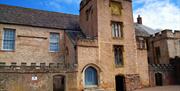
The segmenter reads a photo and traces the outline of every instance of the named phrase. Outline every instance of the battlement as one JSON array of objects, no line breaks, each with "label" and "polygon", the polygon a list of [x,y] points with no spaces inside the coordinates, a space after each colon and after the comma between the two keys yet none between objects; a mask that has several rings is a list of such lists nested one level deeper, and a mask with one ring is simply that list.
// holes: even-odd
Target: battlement
[{"label": "battlement", "polygon": [[21,65],[16,65],[18,64],[14,62],[12,63],[10,64],[12,65],[8,65],[4,62],[0,62],[0,73],[3,72],[56,72],[71,71],[76,70],[77,66],[76,68],[76,65],[72,64],[73,65],[67,65],[63,63],[49,63],[47,66],[46,63],[41,63],[39,64],[33,63],[32,62],[30,66],[27,66],[27,63],[21,63]]},{"label": "battlement", "polygon": [[168,29],[166,29],[160,32],[155,33],[155,34],[150,36],[151,39],[156,39],[169,38],[173,39],[180,38],[180,30],[173,30],[175,31]]},{"label": "battlement", "polygon": [[149,64],[149,70],[157,70],[155,71],[160,70],[158,71],[167,70],[174,70],[175,68],[173,65],[169,64]]},{"label": "battlement", "polygon": [[97,39],[91,38],[81,38],[83,39],[78,39],[77,41],[77,45],[80,46],[94,47],[98,47],[98,43]]}]

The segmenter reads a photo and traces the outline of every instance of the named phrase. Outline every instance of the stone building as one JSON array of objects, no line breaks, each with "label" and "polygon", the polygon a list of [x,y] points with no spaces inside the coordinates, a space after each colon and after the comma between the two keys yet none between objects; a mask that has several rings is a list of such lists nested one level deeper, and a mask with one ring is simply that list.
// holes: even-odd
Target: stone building
[{"label": "stone building", "polygon": [[[148,61],[149,67],[150,86],[155,86],[170,85],[174,85],[179,84],[178,78],[179,79],[180,79],[179,72],[179,64],[180,58],[179,60],[180,54],[179,56],[180,50],[180,32],[176,30],[174,32],[171,30],[167,30],[167,29],[160,32],[156,32],[156,31],[143,25],[142,22],[142,18],[139,16],[138,15],[137,22],[136,24],[135,22],[135,27],[137,43],[137,48],[141,50],[140,53],[137,53],[142,57],[147,57]],[[143,52],[145,53],[142,53]]]},{"label": "stone building", "polygon": [[[178,68],[179,66],[178,64],[180,60],[175,58],[180,57],[180,31],[174,31],[174,32],[171,30],[164,30],[158,33],[155,33],[155,35],[150,37],[148,42],[149,46],[149,50],[148,52],[150,68],[149,67],[150,73],[150,82],[152,86],[170,85],[179,84],[178,81],[178,79],[180,79],[177,75],[179,72]],[[175,63],[177,64],[174,64]]]},{"label": "stone building", "polygon": [[140,34],[137,32],[144,32],[140,30],[149,28],[139,24],[134,24],[132,13],[132,0],[82,0],[80,6],[80,15],[75,15],[44,11],[26,8],[3,5],[0,5],[0,82],[0,90],[5,91],[132,91],[135,89],[149,86],[149,79],[147,57],[146,45],[142,46],[136,46],[145,42],[143,36],[134,34]]}]

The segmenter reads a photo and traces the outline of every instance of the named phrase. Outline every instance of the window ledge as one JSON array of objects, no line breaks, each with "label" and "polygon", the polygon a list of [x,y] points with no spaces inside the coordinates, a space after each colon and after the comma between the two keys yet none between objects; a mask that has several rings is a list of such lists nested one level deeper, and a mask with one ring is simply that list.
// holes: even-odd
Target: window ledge
[{"label": "window ledge", "polygon": [[147,48],[138,48],[136,49],[143,50],[147,50]]},{"label": "window ledge", "polygon": [[121,37],[113,37],[113,39],[123,40],[125,38]]},{"label": "window ledge", "polygon": [[51,53],[59,53],[61,51],[48,51]]},{"label": "window ledge", "polygon": [[84,89],[88,89],[97,88],[99,87],[96,85],[88,85],[84,87],[86,88]]},{"label": "window ledge", "polygon": [[6,50],[0,49],[0,52],[15,52],[15,50]]},{"label": "window ledge", "polygon": [[123,68],[125,66],[123,65],[115,65],[116,68]]}]

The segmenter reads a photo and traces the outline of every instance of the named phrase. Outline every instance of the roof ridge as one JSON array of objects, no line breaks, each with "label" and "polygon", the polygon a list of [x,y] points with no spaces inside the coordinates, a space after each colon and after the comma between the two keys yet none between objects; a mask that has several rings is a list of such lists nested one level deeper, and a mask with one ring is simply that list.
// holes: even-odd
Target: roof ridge
[{"label": "roof ridge", "polygon": [[4,4],[0,4],[0,6],[5,6],[11,8],[16,8],[26,10],[30,10],[43,12],[50,13],[55,13],[67,15],[78,16],[79,16],[79,15],[67,13],[60,12],[52,11],[45,10],[33,8],[20,6],[10,5]]}]

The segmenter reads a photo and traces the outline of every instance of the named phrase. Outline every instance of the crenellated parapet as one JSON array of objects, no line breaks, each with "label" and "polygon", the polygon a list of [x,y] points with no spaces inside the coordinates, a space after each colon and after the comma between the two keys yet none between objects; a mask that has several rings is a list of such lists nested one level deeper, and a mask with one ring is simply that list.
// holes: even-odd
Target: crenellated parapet
[{"label": "crenellated parapet", "polygon": [[80,46],[93,47],[98,47],[98,43],[97,39],[91,38],[81,38],[77,40],[77,45]]},{"label": "crenellated parapet", "polygon": [[11,63],[11,65],[6,65],[6,63],[4,62],[0,62],[0,73],[5,72],[10,72],[14,73],[12,72],[27,73],[32,73],[36,72],[40,73],[53,72],[51,73],[58,72],[64,72],[71,71],[75,71],[77,67],[75,66],[77,65],[67,65],[63,63],[48,63],[50,64],[42,63],[39,64],[33,63],[32,62],[30,66],[27,65],[27,63],[21,63],[21,65],[17,65],[17,63],[13,62],[15,63]]},{"label": "crenellated parapet", "polygon": [[176,68],[171,64],[149,64],[149,70],[154,71],[167,71],[168,70],[172,71]]},{"label": "crenellated parapet", "polygon": [[168,29],[166,29],[160,32],[155,33],[155,34],[150,36],[150,40],[155,40],[168,39],[180,39],[180,30],[173,30],[175,31]]}]

